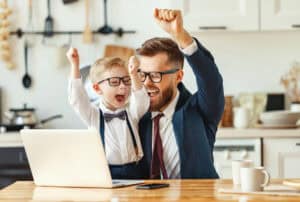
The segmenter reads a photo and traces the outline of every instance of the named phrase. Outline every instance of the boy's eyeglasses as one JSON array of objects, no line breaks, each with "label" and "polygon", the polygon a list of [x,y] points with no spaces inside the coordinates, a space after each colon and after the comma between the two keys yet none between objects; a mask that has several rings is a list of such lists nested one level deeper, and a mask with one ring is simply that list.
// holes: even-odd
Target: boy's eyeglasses
[{"label": "boy's eyeglasses", "polygon": [[153,83],[157,83],[161,82],[162,78],[163,75],[168,74],[172,74],[180,70],[178,69],[180,68],[175,68],[177,69],[166,70],[168,71],[156,72],[147,72],[141,71],[139,68],[138,73],[141,81],[144,82],[146,79],[148,75],[150,79]]},{"label": "boy's eyeglasses", "polygon": [[131,85],[131,80],[130,76],[126,76],[124,77],[113,77],[107,78],[98,82],[98,84],[100,84],[105,81],[108,81],[108,84],[113,87],[115,87],[120,86],[121,82],[122,81],[124,85],[129,86]]}]

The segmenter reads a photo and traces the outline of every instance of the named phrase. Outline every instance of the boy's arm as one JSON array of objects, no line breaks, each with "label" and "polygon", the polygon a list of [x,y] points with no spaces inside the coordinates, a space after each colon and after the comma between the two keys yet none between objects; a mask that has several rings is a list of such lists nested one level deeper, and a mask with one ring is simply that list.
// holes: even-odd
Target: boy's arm
[{"label": "boy's arm", "polygon": [[150,102],[150,97],[149,97],[145,87],[143,86],[138,90],[132,92],[129,102],[129,109],[132,116],[137,120],[138,120],[149,110]]},{"label": "boy's arm", "polygon": [[71,47],[66,54],[67,57],[70,63],[71,67],[70,77],[74,79],[76,79],[80,78],[80,74],[79,61],[79,57],[78,50],[75,48]]},{"label": "boy's arm", "polygon": [[75,111],[85,123],[88,127],[91,127],[97,123],[98,113],[99,115],[97,108],[95,107],[91,104],[86,91],[85,91],[81,78],[79,66],[79,58],[78,51],[71,47],[67,54],[67,56],[69,60],[71,65],[71,69],[69,82],[68,89],[68,99],[70,104]]},{"label": "boy's arm", "polygon": [[128,70],[129,72],[132,84],[132,90],[135,91],[142,89],[143,85],[143,83],[141,82],[139,77],[138,74],[139,61],[136,56],[131,56],[129,60],[128,66]]},{"label": "boy's arm", "polygon": [[86,92],[81,79],[80,78],[78,79],[70,78],[69,82],[68,95],[68,99],[71,106],[88,127],[91,127],[96,126],[99,115],[98,109],[91,103]]},{"label": "boy's arm", "polygon": [[129,59],[128,68],[132,83],[132,93],[130,99],[129,108],[130,106],[130,111],[134,117],[138,120],[148,111],[150,103],[150,99],[146,90],[143,84],[140,80],[138,73],[139,62],[137,58],[133,56]]}]

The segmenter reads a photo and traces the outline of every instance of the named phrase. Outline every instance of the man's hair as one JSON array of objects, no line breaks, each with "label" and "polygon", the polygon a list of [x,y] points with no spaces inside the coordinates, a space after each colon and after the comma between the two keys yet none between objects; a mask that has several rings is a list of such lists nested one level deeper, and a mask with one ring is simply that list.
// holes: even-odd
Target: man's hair
[{"label": "man's hair", "polygon": [[96,60],[96,61],[91,67],[89,74],[89,77],[92,83],[96,83],[100,81],[100,79],[104,79],[102,77],[103,73],[116,67],[123,67],[127,70],[125,61],[118,57],[106,57]]},{"label": "man's hair", "polygon": [[168,58],[168,62],[176,66],[173,68],[183,68],[183,65],[184,57],[178,46],[174,41],[169,38],[156,38],[158,37],[147,40],[143,43],[141,47],[136,50],[137,54],[138,55],[143,56],[147,56],[151,57],[157,55],[155,54],[163,53],[167,54]]}]

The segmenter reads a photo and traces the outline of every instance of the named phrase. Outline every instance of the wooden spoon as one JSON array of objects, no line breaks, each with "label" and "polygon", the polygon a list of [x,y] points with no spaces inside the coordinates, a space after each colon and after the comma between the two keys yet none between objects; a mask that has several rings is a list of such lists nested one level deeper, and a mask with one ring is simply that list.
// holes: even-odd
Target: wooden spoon
[{"label": "wooden spoon", "polygon": [[85,0],[85,4],[86,18],[86,22],[85,29],[83,33],[83,42],[89,44],[87,43],[92,43],[93,39],[93,36],[92,31],[89,25],[89,0]]}]

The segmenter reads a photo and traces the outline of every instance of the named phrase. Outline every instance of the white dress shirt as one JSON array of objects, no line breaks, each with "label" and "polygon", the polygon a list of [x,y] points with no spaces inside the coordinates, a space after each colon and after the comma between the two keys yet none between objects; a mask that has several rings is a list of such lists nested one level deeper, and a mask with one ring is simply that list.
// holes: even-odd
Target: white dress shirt
[{"label": "white dress shirt", "polygon": [[[168,178],[174,179],[176,178],[180,178],[180,162],[178,146],[177,144],[173,126],[172,122],[174,111],[175,113],[175,108],[179,98],[180,93],[177,89],[176,96],[162,113],[165,115],[160,118],[159,124],[160,128],[160,134],[162,142],[163,150],[163,155],[164,163],[168,176]],[[193,43],[184,49],[180,50],[186,55],[191,55],[196,52],[198,48],[196,43],[193,39]],[[154,133],[152,133],[152,150],[153,152],[154,144]],[[152,119],[158,114],[162,112],[152,112]],[[153,128],[152,131],[154,131]],[[154,123],[153,126],[154,128]]]},{"label": "white dress shirt", "polygon": [[105,126],[105,151],[108,162],[112,165],[121,165],[140,160],[143,156],[143,153],[140,140],[138,133],[138,124],[139,120],[148,110],[150,102],[150,99],[144,86],[141,90],[132,91],[129,102],[125,108],[119,109],[112,111],[105,107],[105,105],[100,101],[99,107],[98,107],[90,103],[87,93],[85,90],[81,79],[70,79],[69,81],[69,100],[70,104],[86,125],[90,128],[94,128],[99,131],[100,123],[100,115],[99,108],[101,109],[103,113],[117,113],[121,111],[126,110],[136,141],[138,149],[138,155],[136,155],[134,147],[129,128],[128,128],[126,120],[122,120],[117,118],[112,119],[110,122],[104,122]]}]

